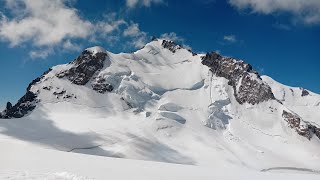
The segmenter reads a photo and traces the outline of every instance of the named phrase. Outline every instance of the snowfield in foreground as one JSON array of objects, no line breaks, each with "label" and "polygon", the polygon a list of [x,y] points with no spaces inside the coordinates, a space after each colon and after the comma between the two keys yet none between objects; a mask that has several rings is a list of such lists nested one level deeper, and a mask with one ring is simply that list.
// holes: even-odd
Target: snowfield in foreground
[{"label": "snowfield in foreground", "polygon": [[320,176],[318,172],[309,172],[286,170],[271,172],[261,172],[255,171],[245,168],[234,168],[213,167],[172,164],[168,163],[162,163],[134,160],[121,159],[62,152],[40,148],[36,148],[28,144],[22,143],[6,143],[6,146],[1,147],[0,179],[19,180],[25,179],[40,180],[91,180],[100,179],[125,180],[129,179],[140,180],[167,180],[171,179],[174,180],[178,179],[191,180],[207,180],[218,179],[222,180],[237,179],[259,179],[264,180],[275,179],[279,179],[302,180],[300,179],[317,180]]},{"label": "snowfield in foreground", "polygon": [[13,106],[9,102],[0,116],[0,179],[162,179],[250,179],[320,179],[320,96],[305,89],[285,86],[266,76],[261,76],[248,64],[241,60],[221,56],[216,53],[196,54],[170,41],[158,39],[149,43],[143,48],[131,54],[124,53],[116,54],[107,51],[100,47],[87,48],[80,56],[70,63],[56,66],[51,69],[28,85],[26,94]]}]

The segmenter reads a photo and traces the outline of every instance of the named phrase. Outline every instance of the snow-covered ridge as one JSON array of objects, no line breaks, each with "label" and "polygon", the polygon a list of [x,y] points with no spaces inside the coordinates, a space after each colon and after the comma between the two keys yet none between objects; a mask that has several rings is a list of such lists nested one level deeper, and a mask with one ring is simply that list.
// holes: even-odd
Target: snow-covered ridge
[{"label": "snow-covered ridge", "polygon": [[103,47],[99,46],[93,46],[95,47],[91,47],[86,49],[85,50],[90,52],[94,55],[98,53],[107,53],[107,52]]},{"label": "snow-covered ridge", "polygon": [[196,54],[169,40],[158,39],[146,44],[145,47],[133,53],[125,53],[115,54],[96,47],[87,49],[69,63],[53,67],[42,76],[33,81],[27,89],[28,96],[24,96],[15,106],[9,105],[1,117],[10,119],[0,121],[0,140],[9,138],[29,143],[33,145],[62,151],[104,156],[208,166],[241,167],[257,170],[281,167],[292,167],[312,169],[320,169],[319,161],[320,157],[318,132],[320,115],[319,111],[320,97],[313,92],[303,93],[303,89],[293,88],[280,84],[268,77],[261,76],[246,62],[212,53],[205,55]]}]

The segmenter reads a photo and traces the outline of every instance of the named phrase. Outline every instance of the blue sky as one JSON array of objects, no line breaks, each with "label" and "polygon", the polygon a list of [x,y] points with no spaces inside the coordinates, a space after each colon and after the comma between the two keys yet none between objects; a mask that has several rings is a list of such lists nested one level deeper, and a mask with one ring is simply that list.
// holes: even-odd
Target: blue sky
[{"label": "blue sky", "polygon": [[18,1],[6,0],[0,0],[0,85],[0,105],[8,101],[14,102],[23,95],[28,84],[35,78],[54,65],[70,62],[87,47],[99,45],[113,52],[132,52],[150,40],[151,36],[166,37],[190,47],[196,52],[217,51],[224,55],[242,59],[248,62],[262,74],[268,75],[280,82],[292,86],[301,86],[320,94],[320,57],[320,35],[320,0],[190,0],[186,1],[174,0],[89,0],[22,0]]}]

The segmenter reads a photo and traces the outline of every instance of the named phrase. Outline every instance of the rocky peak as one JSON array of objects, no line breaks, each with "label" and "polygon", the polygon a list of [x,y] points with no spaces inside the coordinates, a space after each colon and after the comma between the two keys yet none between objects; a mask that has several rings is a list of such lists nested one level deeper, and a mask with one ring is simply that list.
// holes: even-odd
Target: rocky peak
[{"label": "rocky peak", "polygon": [[181,46],[177,44],[173,41],[169,40],[163,40],[162,42],[162,46],[167,49],[174,53],[178,50],[183,48],[181,47],[183,46]]},{"label": "rocky peak", "polygon": [[92,47],[94,48],[89,48],[82,52],[80,56],[70,63],[74,66],[73,67],[65,71],[61,72],[56,75],[59,78],[64,78],[64,77],[71,81],[73,83],[79,85],[85,85],[92,78],[95,73],[103,68],[105,59],[106,59],[108,55],[104,49],[100,47]]},{"label": "rocky peak", "polygon": [[[100,47],[92,47],[84,50],[80,56],[71,62],[70,61],[71,68],[55,75],[59,78],[66,78],[75,84],[80,85],[84,85],[92,78],[95,73],[103,68],[104,62],[108,55],[104,49]],[[32,92],[32,86],[38,83],[53,69],[50,69],[41,76],[35,79],[28,85],[26,94],[21,98],[18,101],[13,107],[11,103],[7,103],[7,108],[1,113],[0,118],[20,118],[24,116],[34,109],[39,101],[37,98],[37,92]],[[93,89],[99,89],[95,91],[102,92],[106,91],[112,91],[112,86],[107,84],[103,84],[101,85],[96,85]],[[43,88],[50,90],[49,86]]]},{"label": "rocky peak", "polygon": [[[192,53],[193,57],[194,56],[198,54],[194,52],[190,49],[188,49],[184,47],[181,45],[180,45],[173,41],[169,40],[162,40],[162,45],[161,43],[162,47],[163,47],[169,50],[173,53],[174,53],[178,50],[181,49],[185,49],[191,53]],[[156,41],[159,39],[155,39],[152,41]]]},{"label": "rocky peak", "polygon": [[246,103],[255,104],[272,99],[275,99],[274,95],[272,92],[270,87],[265,83],[262,80],[258,73],[254,71],[251,65],[244,62],[244,61],[222,56],[214,52],[208,53],[202,58],[202,64],[207,65],[215,75],[219,77],[223,77],[229,80],[228,84],[232,86],[234,90],[234,95],[237,101],[241,104]]}]

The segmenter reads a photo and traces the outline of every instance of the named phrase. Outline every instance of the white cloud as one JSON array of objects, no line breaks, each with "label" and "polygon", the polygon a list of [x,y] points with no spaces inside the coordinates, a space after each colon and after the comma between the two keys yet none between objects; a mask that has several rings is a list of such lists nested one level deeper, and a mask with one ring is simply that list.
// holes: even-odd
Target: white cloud
[{"label": "white cloud", "polygon": [[69,40],[66,40],[63,44],[62,46],[64,51],[81,51],[82,47],[80,45],[73,43]]},{"label": "white cloud", "polygon": [[124,19],[118,18],[116,13],[109,13],[104,15],[104,20],[102,21],[97,22],[95,26],[95,30],[98,32],[104,34],[102,35],[107,35],[115,31],[117,31],[119,30],[121,26],[127,26],[128,24]]},{"label": "white cloud", "polygon": [[48,57],[49,55],[53,53],[53,49],[51,48],[45,48],[47,49],[39,50],[31,51],[29,54],[29,56],[33,59],[44,59]]},{"label": "white cloud", "polygon": [[224,40],[228,42],[233,43],[237,42],[237,39],[235,35],[225,35],[223,38]]},{"label": "white cloud", "polygon": [[138,6],[144,6],[149,7],[153,4],[159,4],[163,3],[163,0],[126,0],[126,3],[127,7],[132,8],[134,8]]},{"label": "white cloud", "polygon": [[107,34],[111,33],[116,30],[119,30],[119,27],[122,25],[128,24],[123,20],[121,18],[120,20],[116,20],[109,22],[102,21],[97,23],[96,28],[97,31],[100,32]]},{"label": "white cloud", "polygon": [[[71,6],[77,0],[21,0],[17,1],[13,0],[4,0],[5,8],[6,9],[5,14],[0,11],[0,41],[8,42],[11,47],[26,45],[34,49],[29,54],[32,59],[40,58],[44,59],[52,53],[54,52],[67,51],[81,51],[81,45],[75,43],[77,42],[86,41],[99,43],[102,40],[114,43],[122,37],[126,37],[132,41],[131,46],[139,48],[146,42],[147,34],[139,29],[139,25],[133,22],[129,23],[123,19],[117,17],[117,13],[104,14],[102,20],[92,22],[80,16],[79,11]],[[138,2],[146,6],[159,1],[151,1],[143,0],[145,1]]]},{"label": "white cloud", "polygon": [[77,14],[77,10],[66,6],[63,0],[24,0],[18,1],[19,4],[12,0],[6,0],[6,4],[8,9],[15,13],[17,7],[23,13],[21,13],[13,19],[3,18],[0,23],[0,36],[1,38],[10,42],[11,46],[16,46],[27,41],[32,41],[35,46],[42,46],[55,45],[60,43],[67,38],[84,38],[88,37],[93,26],[89,21],[84,20]]},{"label": "white cloud", "polygon": [[123,32],[123,35],[126,37],[131,37],[132,39],[132,41],[128,43],[130,44],[137,48],[141,48],[142,47],[146,44],[147,40],[147,33],[140,30],[139,25],[140,24],[134,23],[133,23],[127,27]]},{"label": "white cloud", "polygon": [[129,26],[128,27],[128,28],[124,30],[123,35],[126,36],[136,37],[141,35],[142,34],[144,33],[142,32],[141,32],[139,28],[139,24],[135,23],[134,23]]},{"label": "white cloud", "polygon": [[302,22],[306,24],[316,24],[320,23],[320,0],[229,0],[229,3],[235,7],[241,10],[244,9],[251,9],[253,12],[258,13],[267,14],[288,13],[292,15],[295,22]]}]

